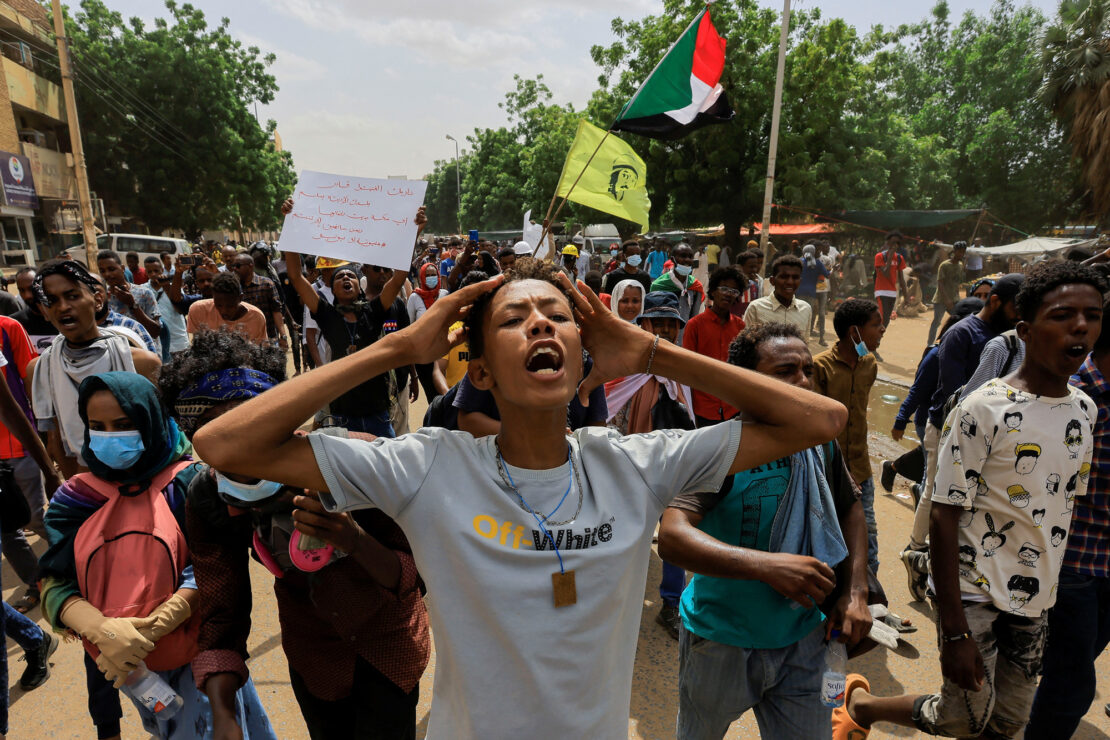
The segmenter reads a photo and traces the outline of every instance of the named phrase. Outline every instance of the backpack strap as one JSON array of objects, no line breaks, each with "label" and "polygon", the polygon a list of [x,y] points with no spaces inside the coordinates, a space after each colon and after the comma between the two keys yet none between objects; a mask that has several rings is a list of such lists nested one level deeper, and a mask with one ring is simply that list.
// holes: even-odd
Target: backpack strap
[{"label": "backpack strap", "polygon": [[[75,481],[95,491],[108,498],[113,498],[119,495],[119,486],[114,482],[102,479],[91,473],[78,473],[71,477],[69,481]],[[179,473],[195,463],[195,461],[181,460],[167,467],[152,479],[149,489],[160,491],[164,490]]]},{"label": "backpack strap", "polygon": [[1007,356],[999,376],[1000,377],[1007,375],[1018,350],[1018,342],[1020,341],[1014,330],[1009,330],[1003,334],[1007,350]]}]

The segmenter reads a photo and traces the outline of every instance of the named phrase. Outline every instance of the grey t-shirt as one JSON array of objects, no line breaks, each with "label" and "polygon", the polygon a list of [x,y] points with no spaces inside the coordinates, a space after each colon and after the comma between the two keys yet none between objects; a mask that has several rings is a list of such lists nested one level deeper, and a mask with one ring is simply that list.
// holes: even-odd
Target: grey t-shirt
[{"label": "grey t-shirt", "polygon": [[[693,431],[666,430],[624,437],[614,430],[592,427],[580,429],[568,439],[584,495],[581,511],[573,522],[549,528],[567,570],[575,570],[577,602],[557,609],[553,605],[552,574],[560,572],[557,557],[530,514],[523,510],[498,473],[493,436],[475,440],[470,434],[433,428],[373,442],[310,434],[313,452],[331,494],[322,496],[327,508],[340,511],[377,506],[403,527],[427,590],[437,661],[428,739],[528,737],[627,738],[633,665],[652,534],[663,509],[677,494],[719,490],[739,447],[741,422],[732,421]],[[578,482],[558,507],[572,475],[570,463],[548,470],[506,469],[530,507],[558,522],[572,517],[578,505]]]}]

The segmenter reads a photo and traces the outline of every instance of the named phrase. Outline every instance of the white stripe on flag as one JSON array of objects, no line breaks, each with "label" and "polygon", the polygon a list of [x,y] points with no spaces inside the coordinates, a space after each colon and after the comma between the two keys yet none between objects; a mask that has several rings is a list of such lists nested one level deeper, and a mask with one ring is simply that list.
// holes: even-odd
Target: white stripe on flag
[{"label": "white stripe on flag", "polygon": [[705,100],[714,93],[721,94],[691,73],[690,77],[691,95],[691,103],[680,109],[668,111],[665,114],[684,126],[691,123],[704,108]]}]

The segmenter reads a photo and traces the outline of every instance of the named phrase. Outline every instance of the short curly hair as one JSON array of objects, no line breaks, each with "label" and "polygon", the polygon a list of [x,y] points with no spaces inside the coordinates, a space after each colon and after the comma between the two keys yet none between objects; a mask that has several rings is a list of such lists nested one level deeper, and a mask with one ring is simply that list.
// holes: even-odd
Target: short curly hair
[{"label": "short curly hair", "polygon": [[235,274],[228,272],[220,272],[213,277],[212,288],[213,293],[242,296],[242,286],[238,278]]},{"label": "short curly hair", "polygon": [[1101,294],[1105,294],[1107,287],[1106,282],[1097,270],[1077,262],[1066,260],[1055,260],[1038,264],[1029,271],[1015,299],[1015,306],[1021,319],[1025,321],[1033,321],[1047,294],[1059,287],[1070,284],[1086,284],[1092,286]]},{"label": "short curly hair", "polygon": [[[250,368],[267,374],[278,384],[286,379],[286,357],[278,346],[255,344],[238,333],[224,329],[219,331],[200,331],[195,334],[193,343],[189,349],[176,355],[170,362],[162,366],[158,378],[158,391],[166,407],[172,410],[181,393],[208,373],[234,368]],[[191,436],[195,429],[190,422],[174,416],[185,435]]]},{"label": "short curly hair", "polygon": [[544,261],[526,257],[522,257],[516,261],[512,267],[504,273],[504,279],[500,285],[479,297],[472,306],[465,319],[465,324],[469,355],[471,359],[482,357],[485,348],[482,328],[484,319],[495,296],[503,286],[513,282],[528,280],[536,280],[552,284],[566,297],[571,306],[573,306],[569,295],[558,282],[560,271],[556,265]]},{"label": "short curly hair", "polygon": [[838,307],[834,314],[834,329],[838,339],[844,339],[852,326],[861,327],[869,321],[875,312],[880,311],[879,307],[874,301],[855,298],[849,298]]},{"label": "short curly hair", "polygon": [[747,287],[747,278],[741,269],[736,265],[729,265],[715,269],[709,277],[708,293],[711,294],[719,285],[724,280],[734,280],[742,293]]},{"label": "short curly hair", "polygon": [[771,277],[775,277],[781,268],[786,267],[795,267],[799,270],[803,270],[803,264],[800,258],[794,255],[789,254],[785,254],[776,258],[773,262],[771,268]]},{"label": "short curly hair", "polygon": [[728,354],[728,362],[733,365],[744,368],[754,370],[759,361],[759,348],[763,343],[773,339],[781,339],[794,338],[804,341],[801,331],[796,325],[782,322],[770,322],[746,328],[730,343]]}]

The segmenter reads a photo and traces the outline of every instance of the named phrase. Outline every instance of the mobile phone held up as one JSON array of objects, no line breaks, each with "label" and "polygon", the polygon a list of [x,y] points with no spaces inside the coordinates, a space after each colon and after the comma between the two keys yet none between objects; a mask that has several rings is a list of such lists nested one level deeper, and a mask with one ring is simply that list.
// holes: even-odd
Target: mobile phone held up
[{"label": "mobile phone held up", "polygon": [[178,257],[177,262],[180,265],[184,267],[192,267],[199,264],[199,255],[186,254]]},{"label": "mobile phone held up", "polygon": [[476,229],[471,229],[468,236],[469,240],[469,244],[472,246],[477,246],[479,239],[479,231]]}]

